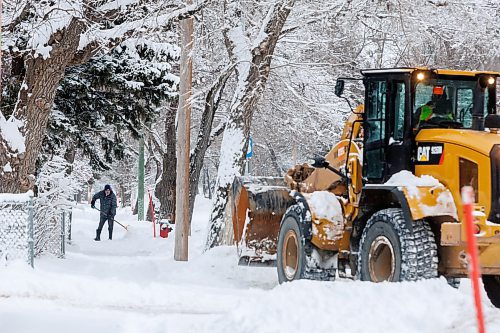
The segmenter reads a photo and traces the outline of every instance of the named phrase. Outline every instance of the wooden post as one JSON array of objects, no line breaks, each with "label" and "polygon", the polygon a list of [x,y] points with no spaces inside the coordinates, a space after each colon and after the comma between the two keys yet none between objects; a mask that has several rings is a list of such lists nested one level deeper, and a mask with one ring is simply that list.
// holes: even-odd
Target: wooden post
[{"label": "wooden post", "polygon": [[[180,21],[182,52],[181,50],[180,69],[179,102],[178,111],[177,140],[177,157],[176,200],[175,233],[175,240],[174,259],[177,261],[188,261],[188,255],[189,217],[189,179],[190,147],[190,127],[191,107],[192,85],[192,60],[193,38],[193,19],[190,18]],[[192,0],[185,1],[188,5],[192,4]]]}]

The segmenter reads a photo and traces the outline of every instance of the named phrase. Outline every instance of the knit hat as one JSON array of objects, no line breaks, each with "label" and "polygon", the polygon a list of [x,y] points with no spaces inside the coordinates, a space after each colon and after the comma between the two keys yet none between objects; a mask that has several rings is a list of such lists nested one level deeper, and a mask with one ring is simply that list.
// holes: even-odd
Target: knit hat
[{"label": "knit hat", "polygon": [[110,185],[108,184],[107,183],[104,187],[104,190],[110,190],[111,191],[112,190]]}]

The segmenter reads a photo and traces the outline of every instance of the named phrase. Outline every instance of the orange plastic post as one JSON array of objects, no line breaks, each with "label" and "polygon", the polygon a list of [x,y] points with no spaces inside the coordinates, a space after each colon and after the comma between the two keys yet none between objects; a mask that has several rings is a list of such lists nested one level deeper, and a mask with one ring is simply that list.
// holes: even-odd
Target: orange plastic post
[{"label": "orange plastic post", "polygon": [[152,216],[153,232],[153,238],[156,238],[156,232],[154,211],[153,206],[152,197],[150,192],[148,188],[148,193],[150,205],[150,208]]},{"label": "orange plastic post", "polygon": [[474,188],[468,186],[464,186],[461,191],[466,225],[467,241],[467,245],[470,258],[469,269],[469,276],[472,282],[476,311],[478,326],[478,333],[485,333],[484,319],[480,294],[479,280],[480,274],[479,269],[478,254],[475,236],[475,231],[473,217]]}]

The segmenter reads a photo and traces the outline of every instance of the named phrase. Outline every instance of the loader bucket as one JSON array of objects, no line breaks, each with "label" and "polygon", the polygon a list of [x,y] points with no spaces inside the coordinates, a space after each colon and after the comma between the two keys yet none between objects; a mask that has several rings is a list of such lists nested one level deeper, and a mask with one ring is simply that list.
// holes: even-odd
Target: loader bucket
[{"label": "loader bucket", "polygon": [[237,244],[240,264],[258,265],[267,262],[273,264],[276,258],[277,242],[281,219],[287,208],[292,205],[295,201],[289,194],[289,190],[282,178],[256,177],[237,177],[233,183],[232,190],[232,218],[234,234],[234,238]]}]

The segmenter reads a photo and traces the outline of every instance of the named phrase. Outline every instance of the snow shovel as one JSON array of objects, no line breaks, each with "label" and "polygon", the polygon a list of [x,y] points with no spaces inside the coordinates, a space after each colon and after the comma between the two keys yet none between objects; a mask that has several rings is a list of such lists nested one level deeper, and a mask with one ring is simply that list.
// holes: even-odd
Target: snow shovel
[{"label": "snow shovel", "polygon": [[[116,220],[114,218],[113,221],[117,223],[126,230],[128,231],[128,229],[129,225],[125,226]],[[92,207],[95,209],[99,211],[99,212],[103,212],[101,210],[95,207]],[[108,217],[108,215],[104,213],[106,217],[107,215]]]}]

